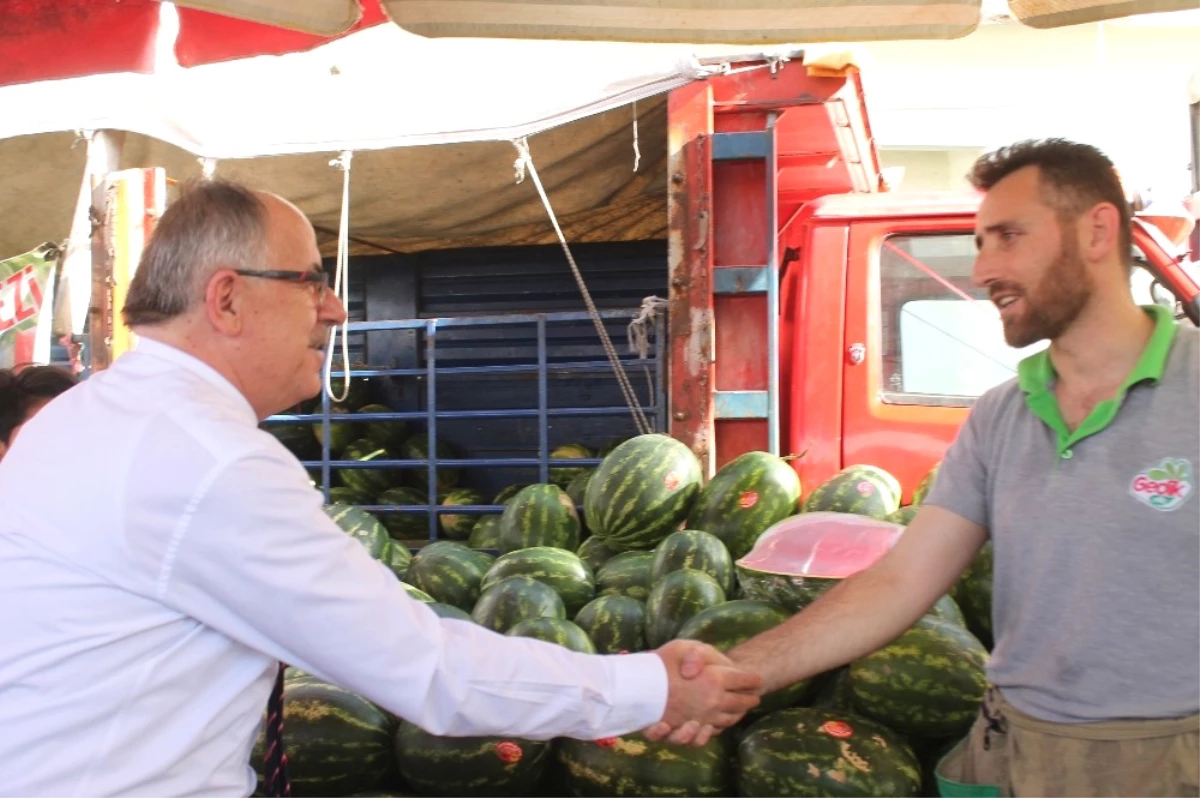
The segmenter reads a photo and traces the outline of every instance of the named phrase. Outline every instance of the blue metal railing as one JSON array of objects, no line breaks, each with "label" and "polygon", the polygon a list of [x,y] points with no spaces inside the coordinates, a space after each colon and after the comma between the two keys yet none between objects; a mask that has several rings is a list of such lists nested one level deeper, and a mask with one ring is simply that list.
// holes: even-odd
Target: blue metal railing
[{"label": "blue metal railing", "polygon": [[[374,413],[335,413],[329,396],[323,392],[318,413],[276,415],[266,420],[268,425],[322,424],[320,459],[301,461],[306,468],[320,468],[323,497],[328,504],[334,469],[428,469],[425,505],[359,505],[366,511],[381,514],[428,514],[428,540],[439,540],[440,514],[479,515],[502,512],[504,506],[493,504],[440,506],[438,499],[437,473],[439,468],[536,468],[539,482],[548,482],[550,468],[595,466],[601,459],[550,459],[550,419],[615,418],[631,415],[629,407],[612,405],[550,407],[550,376],[565,378],[606,374],[615,383],[610,364],[592,333],[587,347],[597,353],[592,357],[581,357],[573,346],[569,356],[554,358],[548,332],[566,325],[591,321],[587,312],[548,313],[353,322],[348,325],[349,333],[424,332],[424,367],[390,368],[370,365],[350,371],[351,378],[375,377],[425,382],[425,409]],[[362,422],[423,421],[427,438],[427,459],[333,460],[330,448],[332,423],[340,421]],[[439,421],[481,420],[491,423],[514,422],[524,419],[537,420],[537,456],[489,457],[438,457]],[[534,362],[478,363],[440,366],[442,334],[459,329],[492,327],[509,332],[532,326],[536,333]],[[439,405],[439,377],[470,378],[481,377],[521,380],[536,377],[537,407],[447,409]],[[660,315],[653,324],[649,357],[623,356],[620,360],[625,367],[650,370],[650,396],[638,397],[657,431],[666,430],[664,322]],[[632,320],[638,310],[610,310],[599,313],[605,323]],[[334,372],[336,386],[343,373]],[[456,355],[464,351],[460,340]]]}]

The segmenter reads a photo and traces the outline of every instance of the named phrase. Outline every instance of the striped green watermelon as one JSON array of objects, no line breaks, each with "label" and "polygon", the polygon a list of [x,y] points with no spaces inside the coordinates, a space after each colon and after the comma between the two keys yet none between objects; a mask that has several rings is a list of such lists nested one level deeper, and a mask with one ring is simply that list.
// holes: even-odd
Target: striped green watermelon
[{"label": "striped green watermelon", "polygon": [[501,489],[496,495],[491,503],[494,505],[504,505],[518,493],[523,489],[529,485],[523,483],[521,484],[513,484]]},{"label": "striped green watermelon", "polygon": [[911,504],[916,505],[922,504],[935,483],[941,464],[940,462],[933,466],[929,472],[924,476],[914,491]]},{"label": "striped green watermelon", "polygon": [[734,559],[744,556],[752,547],[760,534],[780,520],[795,513],[801,493],[800,481],[793,467],[777,456],[764,452],[755,451],[743,454],[724,466],[701,491],[687,519],[687,527],[709,532],[723,541]]},{"label": "striped green watermelon", "polygon": [[621,595],[604,595],[596,598],[583,607],[575,617],[575,623],[586,632],[592,641],[599,654],[618,654],[646,650],[645,628],[646,620],[646,605],[641,601]]},{"label": "striped green watermelon", "polygon": [[392,541],[387,548],[388,553],[386,563],[399,579],[404,580],[406,576],[412,560],[412,554],[408,547],[399,542]]},{"label": "striped green watermelon", "polygon": [[[446,539],[457,541],[468,540],[478,517],[473,515],[442,513],[439,518],[439,522]],[[476,491],[468,488],[463,488],[450,491],[440,503],[444,507],[483,504],[483,496]]]},{"label": "striped green watermelon", "polygon": [[589,537],[581,543],[577,551],[581,559],[591,567],[596,572],[609,560],[620,553],[609,545],[603,538]]},{"label": "striped green watermelon", "polygon": [[307,424],[270,424],[262,427],[268,432],[275,437],[299,460],[318,460],[321,456],[320,442],[315,437],[311,426]]},{"label": "striped green watermelon", "polygon": [[335,486],[330,488],[330,504],[336,504],[359,505],[367,505],[372,504],[372,497],[355,489],[342,486]]},{"label": "striped green watermelon", "polygon": [[497,558],[482,579],[481,587],[485,589],[506,578],[519,575],[528,576],[546,584],[555,590],[563,600],[568,617],[572,617],[595,596],[595,580],[592,570],[573,552],[553,547],[539,546],[512,551]]},{"label": "striped green watermelon", "polygon": [[[731,650],[745,641],[786,621],[791,616],[783,608],[766,602],[747,600],[734,600],[701,611],[684,623],[676,636],[679,639],[693,639],[706,643],[723,652]],[[746,717],[758,717],[778,709],[794,705],[803,699],[809,691],[811,680],[804,680],[763,696],[760,705],[750,712]]]},{"label": "striped green watermelon", "polygon": [[579,653],[596,654],[595,646],[585,631],[573,622],[565,619],[541,617],[528,619],[519,622],[506,632],[508,636],[533,638],[559,645]]},{"label": "striped green watermelon", "polygon": [[721,539],[705,531],[686,529],[671,533],[655,549],[651,572],[651,583],[659,581],[668,573],[686,568],[705,572],[714,578],[728,597],[734,588],[735,576],[733,561],[729,551]]},{"label": "striped green watermelon", "polygon": [[688,620],[700,612],[725,602],[724,591],[715,579],[707,573],[690,569],[672,571],[654,583],[646,603],[646,639],[650,648],[657,648],[672,640]]},{"label": "striped green watermelon", "polygon": [[842,579],[870,567],[887,553],[904,531],[904,527],[865,516],[847,513],[811,512],[784,519],[762,535],[751,552],[735,563],[738,581],[744,595],[749,598],[774,602],[792,611],[800,610]]},{"label": "striped green watermelon", "polygon": [[987,652],[977,639],[955,623],[927,617],[888,645],[850,664],[851,687],[856,705],[861,712],[904,734],[930,738],[965,734],[977,715],[987,684],[985,673]]},{"label": "striped green watermelon", "polygon": [[651,549],[684,521],[701,489],[703,474],[700,462],[687,446],[665,435],[648,434],[633,438],[614,449],[595,471],[587,487],[584,504],[587,526],[593,535],[604,538],[618,549]]},{"label": "striped green watermelon", "polygon": [[961,609],[951,596],[947,594],[938,599],[933,606],[928,612],[927,615],[953,623],[965,629],[968,628],[966,620]]},{"label": "striped green watermelon", "polygon": [[565,490],[568,496],[577,507],[582,507],[586,494],[586,488],[594,473],[595,468],[588,468],[584,469],[580,469],[580,472],[572,478],[570,482],[566,485]]},{"label": "striped green watermelon", "polygon": [[562,599],[556,591],[544,583],[527,576],[512,576],[495,583],[483,590],[472,611],[472,618],[481,625],[498,632],[505,633],[522,620],[541,617],[566,618],[566,612]]},{"label": "striped green watermelon", "polygon": [[509,737],[447,737],[434,735],[407,721],[402,721],[396,733],[395,744],[400,773],[408,784],[425,796],[528,796],[551,759],[552,744]]},{"label": "striped green watermelon", "polygon": [[[295,796],[340,796],[376,788],[395,765],[395,754],[392,741],[394,722],[388,714],[364,698],[312,677],[284,679],[283,713],[290,782]],[[259,770],[260,789],[262,782],[262,749],[264,738],[261,730],[251,760]]]},{"label": "striped green watermelon", "polygon": [[993,547],[990,539],[983,546],[956,583],[951,594],[961,609],[966,621],[967,628],[990,650],[993,644],[992,611],[993,556]]},{"label": "striped green watermelon", "polygon": [[[405,441],[409,436],[409,428],[407,423],[401,419],[391,421],[372,421],[364,422],[362,426],[365,437],[376,442],[392,451],[399,451]],[[381,404],[367,404],[357,409],[356,413],[391,413],[393,409]]]},{"label": "striped green watermelon", "polygon": [[916,515],[919,509],[919,505],[906,505],[900,507],[895,511],[886,516],[884,520],[903,526],[907,526]]},{"label": "striped green watermelon", "polygon": [[850,713],[814,708],[792,708],[778,711],[755,722],[740,740],[737,753],[737,794],[748,798],[762,796],[869,796],[873,798],[920,795],[921,777],[919,764],[913,752],[902,738],[883,725]]},{"label": "striped green watermelon", "polygon": [[643,601],[648,599],[651,586],[651,570],[654,558],[653,552],[645,551],[630,551],[615,556],[604,563],[596,574],[597,595],[623,595]]},{"label": "striped green watermelon", "polygon": [[851,513],[883,519],[900,507],[901,492],[898,480],[882,469],[867,465],[854,465],[843,469],[811,493],[805,501],[803,507],[804,512],[832,512]]},{"label": "striped green watermelon", "polygon": [[423,591],[413,586],[407,582],[401,582],[401,586],[403,587],[410,597],[423,603],[436,603],[434,598]]},{"label": "striped green watermelon", "polygon": [[[582,444],[572,443],[558,447],[549,453],[549,459],[587,459],[595,456],[591,449]],[[548,468],[549,481],[565,489],[572,480],[586,471],[588,467],[575,467],[560,466]]]},{"label": "striped green watermelon", "polygon": [[[391,485],[391,476],[389,471],[384,469],[367,469],[337,468],[336,472],[343,485],[354,489],[361,493],[372,496],[378,496]],[[341,455],[342,460],[368,462],[392,459],[392,455],[384,446],[364,438],[352,442],[346,446]]]},{"label": "striped green watermelon", "polygon": [[482,579],[490,563],[490,558],[480,560],[481,554],[460,543],[448,541],[440,541],[422,548],[412,559],[405,581],[430,595],[437,601],[453,605],[467,611],[471,610],[480,596]]},{"label": "striped green watermelon", "polygon": [[734,788],[733,748],[727,736],[715,736],[702,747],[677,746],[664,741],[652,743],[639,733],[591,741],[561,738],[556,745],[556,753],[565,770],[566,785],[575,796],[731,796]]},{"label": "striped green watermelon", "polygon": [[468,621],[473,623],[475,621],[468,612],[452,605],[439,602],[432,602],[429,606],[439,617],[451,619]]},{"label": "striped green watermelon", "polygon": [[[398,540],[416,540],[429,538],[428,509],[423,512],[395,512],[382,514],[383,522],[391,536]],[[422,492],[410,487],[393,487],[378,494],[377,501],[379,505],[428,507],[428,497]]]},{"label": "striped green watermelon", "polygon": [[500,526],[501,548],[505,553],[535,546],[552,546],[573,552],[580,545],[580,524],[575,508],[564,492],[557,485],[535,484],[524,488],[508,502],[501,517]]},{"label": "striped green watermelon", "polygon": [[475,549],[500,549],[500,515],[484,515],[479,517],[471,531],[467,541],[468,546]]},{"label": "striped green watermelon", "polygon": [[[423,432],[411,435],[402,446],[400,451],[401,459],[429,461],[429,448],[428,435]],[[436,489],[439,494],[446,493],[456,487],[461,476],[461,471],[458,467],[439,466],[436,471]],[[406,470],[409,480],[422,492],[427,491],[429,483],[428,467],[422,466]],[[444,440],[438,440],[436,444],[436,458],[440,460],[458,459],[460,454],[455,446]]]},{"label": "striped green watermelon", "polygon": [[[330,421],[329,452],[336,458],[360,435],[359,424],[349,421]],[[320,419],[311,423],[311,430],[318,444],[323,444],[325,440],[324,422]],[[347,414],[351,412],[346,406],[333,403],[330,407],[330,415]],[[318,408],[313,412],[320,413],[320,409]]]},{"label": "striped green watermelon", "polygon": [[324,507],[325,513],[345,532],[360,543],[374,559],[381,559],[388,555],[390,540],[386,530],[373,515],[357,507],[347,505],[331,504]]},{"label": "striped green watermelon", "polygon": [[813,677],[814,691],[811,703],[814,708],[825,709],[838,712],[857,712],[854,702],[849,670],[847,665]]}]

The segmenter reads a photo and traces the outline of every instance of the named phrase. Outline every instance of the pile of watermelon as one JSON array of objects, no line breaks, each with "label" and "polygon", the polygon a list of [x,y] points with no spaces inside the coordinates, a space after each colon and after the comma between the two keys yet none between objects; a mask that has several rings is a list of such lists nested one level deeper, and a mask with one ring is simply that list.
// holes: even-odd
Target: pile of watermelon
[{"label": "pile of watermelon", "polygon": [[[560,484],[517,485],[496,500],[504,512],[481,519],[467,541],[434,541],[413,553],[368,512],[345,503],[326,507],[336,522],[397,575],[408,592],[443,617],[478,624],[502,634],[537,638],[583,653],[616,654],[648,650],[676,638],[701,640],[725,651],[783,622],[839,580],[871,566],[903,535],[899,484],[881,468],[852,465],[803,497],[795,470],[784,460],[758,451],[726,464],[706,485],[691,450],[666,436],[651,434],[623,441],[596,466],[558,475]],[[285,700],[286,735],[296,795],[607,795],[880,796],[933,795],[932,765],[972,723],[983,695],[990,634],[990,550],[986,548],[954,589],[896,641],[844,667],[774,692],[740,724],[698,750],[651,742],[638,734],[596,741],[435,737],[312,675],[290,672]]]}]

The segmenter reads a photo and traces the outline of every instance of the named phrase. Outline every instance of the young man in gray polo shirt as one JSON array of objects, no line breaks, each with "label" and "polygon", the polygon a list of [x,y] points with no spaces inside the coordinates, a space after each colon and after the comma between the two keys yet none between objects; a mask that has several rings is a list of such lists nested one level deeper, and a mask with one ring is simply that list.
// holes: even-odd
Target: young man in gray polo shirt
[{"label": "young man in gray polo shirt", "polygon": [[874,567],[845,581],[795,618],[731,651],[732,659],[761,673],[767,692],[844,664],[884,645],[913,624],[951,585],[988,539],[994,544],[993,623],[996,643],[987,674],[993,686],[969,738],[941,768],[943,794],[1090,795],[1197,795],[1200,720],[1200,503],[1196,470],[1200,462],[1200,338],[1195,327],[1179,328],[1167,311],[1136,306],[1129,289],[1130,214],[1113,164],[1095,148],[1060,140],[1020,143],[982,157],[972,170],[972,183],[986,192],[975,225],[979,250],[973,277],[999,309],[1007,342],[1017,348],[1048,339],[1051,347],[1021,363],[1018,377],[982,396],[943,462],[936,486],[896,547]]}]

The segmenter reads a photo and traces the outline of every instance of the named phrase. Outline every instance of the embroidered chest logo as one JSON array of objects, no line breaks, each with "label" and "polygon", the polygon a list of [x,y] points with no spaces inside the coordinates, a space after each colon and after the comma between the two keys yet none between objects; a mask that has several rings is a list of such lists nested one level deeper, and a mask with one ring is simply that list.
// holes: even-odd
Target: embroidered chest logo
[{"label": "embroidered chest logo", "polygon": [[1192,465],[1186,458],[1164,458],[1161,462],[1146,469],[1134,476],[1130,484],[1130,492],[1135,498],[1160,511],[1172,511],[1181,506],[1195,489],[1195,484]]}]

